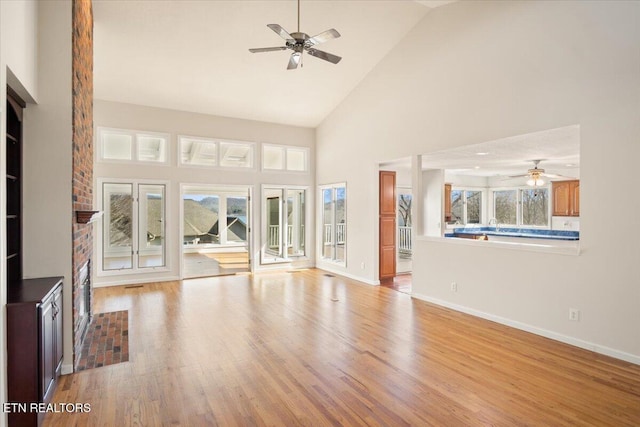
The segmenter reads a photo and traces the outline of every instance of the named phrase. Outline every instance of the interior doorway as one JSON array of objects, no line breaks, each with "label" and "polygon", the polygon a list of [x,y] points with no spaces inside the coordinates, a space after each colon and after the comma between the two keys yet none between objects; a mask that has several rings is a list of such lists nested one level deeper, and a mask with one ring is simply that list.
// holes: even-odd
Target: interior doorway
[{"label": "interior doorway", "polygon": [[250,205],[251,198],[249,186],[228,186],[197,184],[197,185],[181,185],[182,251],[182,278],[191,278],[226,275],[250,271]]}]

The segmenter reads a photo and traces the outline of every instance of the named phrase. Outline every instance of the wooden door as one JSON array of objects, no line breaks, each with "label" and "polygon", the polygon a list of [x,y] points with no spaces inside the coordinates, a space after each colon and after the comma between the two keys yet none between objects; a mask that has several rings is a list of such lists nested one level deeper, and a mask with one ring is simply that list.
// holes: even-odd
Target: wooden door
[{"label": "wooden door", "polygon": [[395,193],[396,173],[392,171],[380,171],[379,176],[379,276],[380,280],[384,280],[393,279],[396,274],[396,200]]}]

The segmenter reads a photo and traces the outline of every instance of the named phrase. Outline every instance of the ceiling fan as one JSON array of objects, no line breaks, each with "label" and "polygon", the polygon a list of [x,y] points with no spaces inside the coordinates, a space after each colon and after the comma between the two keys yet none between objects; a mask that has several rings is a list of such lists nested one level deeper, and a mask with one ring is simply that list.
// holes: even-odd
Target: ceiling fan
[{"label": "ceiling fan", "polygon": [[528,177],[527,184],[530,186],[541,186],[545,183],[542,177],[553,178],[568,178],[561,175],[554,174],[550,174],[546,173],[544,169],[538,167],[539,163],[543,160],[531,160],[534,164],[534,168],[528,170],[526,174],[524,174],[509,176],[511,178]]},{"label": "ceiling fan", "polygon": [[298,25],[297,32],[289,33],[282,27],[278,24],[268,24],[267,26],[286,41],[285,46],[260,48],[253,48],[249,49],[250,52],[255,53],[284,50],[289,49],[293,51],[289,60],[287,68],[289,70],[298,68],[299,63],[302,67],[302,55],[305,50],[310,55],[332,63],[337,64],[342,58],[336,55],[316,49],[315,50],[314,46],[336,38],[340,37],[340,33],[333,28],[311,37],[304,33],[300,32],[300,0],[298,0]]}]

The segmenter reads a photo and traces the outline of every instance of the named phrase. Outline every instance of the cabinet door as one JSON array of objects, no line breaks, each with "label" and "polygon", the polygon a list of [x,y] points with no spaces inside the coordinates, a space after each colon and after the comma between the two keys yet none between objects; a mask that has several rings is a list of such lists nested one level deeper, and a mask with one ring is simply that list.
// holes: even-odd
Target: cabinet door
[{"label": "cabinet door", "polygon": [[53,295],[42,303],[39,310],[41,326],[40,331],[40,375],[39,379],[40,383],[40,388],[39,393],[40,401],[44,401],[55,379],[54,354],[55,348],[54,333],[54,324]]},{"label": "cabinet door", "polygon": [[553,202],[553,216],[568,216],[570,213],[570,191],[569,182],[565,181],[560,182],[552,182]]},{"label": "cabinet door", "polygon": [[445,184],[444,187],[444,218],[445,222],[450,222],[452,218],[451,207],[451,188],[452,188],[451,184]]},{"label": "cabinet door", "polygon": [[54,363],[54,375],[59,375],[60,373],[63,356],[63,326],[62,287],[59,287],[54,296],[54,303],[53,307],[54,313],[54,333],[55,349],[53,361]]},{"label": "cabinet door", "polygon": [[575,181],[571,183],[571,197],[572,210],[571,215],[576,216],[580,216],[580,181]]}]

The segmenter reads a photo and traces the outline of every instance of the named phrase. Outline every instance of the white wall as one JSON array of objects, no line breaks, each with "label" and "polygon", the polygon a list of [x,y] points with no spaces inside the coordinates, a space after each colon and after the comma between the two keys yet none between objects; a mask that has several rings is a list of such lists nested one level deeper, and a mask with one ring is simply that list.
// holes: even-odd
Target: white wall
[{"label": "white wall", "polygon": [[23,274],[25,278],[56,276],[64,276],[63,300],[64,308],[64,353],[63,372],[68,373],[73,368],[72,285],[72,134],[72,22],[71,1],[38,2],[38,71],[37,76],[38,104],[28,104],[24,112],[23,153]]},{"label": "white wall", "polygon": [[[123,178],[165,180],[169,182],[170,188],[167,197],[167,250],[169,271],[139,274],[96,276],[95,285],[120,284],[176,279],[180,276],[180,247],[182,240],[180,233],[180,184],[249,185],[252,189],[251,215],[253,246],[253,266],[258,270],[293,267],[312,266],[315,258],[314,207],[314,177],[315,173],[314,154],[315,135],[313,129],[222,117],[99,100],[94,101],[94,123],[96,127],[107,127],[167,133],[171,135],[170,165],[131,165],[102,162],[96,162],[94,170],[94,198],[98,196],[98,178]],[[265,265],[260,265],[261,215],[261,188],[263,184],[308,186],[307,203],[307,257],[293,263]],[[256,143],[254,162],[255,167],[251,170],[225,170],[196,167],[177,167],[177,139],[179,135],[227,139]],[[308,147],[310,169],[308,173],[290,173],[261,170],[261,143]],[[98,221],[94,226],[94,237],[101,233],[102,222]],[[98,248],[94,247],[94,255],[99,256]],[[96,198],[94,206],[101,205]],[[98,244],[99,238],[93,241]]]},{"label": "white wall", "polygon": [[[23,229],[23,264],[25,277],[60,275],[65,276],[64,299],[65,333],[63,370],[68,370],[72,362],[71,291],[71,2],[0,1],[0,8],[0,95],[0,140],[6,139],[6,93],[4,89],[8,83],[28,104],[24,112],[23,145],[24,170]],[[1,324],[0,381],[0,401],[6,401],[6,329],[4,324],[6,296],[6,248],[3,239],[0,251],[0,304],[2,308]],[[6,184],[3,179],[0,183],[0,235],[5,235],[6,217]],[[0,149],[0,176],[5,174],[6,150],[3,143]],[[0,425],[5,425],[7,416],[1,416]],[[40,104],[33,104],[36,99]]]},{"label": "white wall", "polygon": [[37,53],[38,33],[37,29],[38,3],[34,1],[1,1],[0,5],[1,13],[2,43],[3,71],[8,68],[9,70],[5,83],[9,83],[14,90],[26,101],[32,101],[37,98]]},{"label": "white wall", "polygon": [[[0,89],[0,140],[6,141],[6,89],[7,83],[26,100],[32,100],[36,94],[36,72],[35,63],[37,40],[37,8],[35,2],[12,1],[12,2],[0,1]],[[0,239],[0,369],[0,402],[6,402],[6,328],[5,324],[6,314],[6,243],[4,239]],[[6,180],[2,179],[0,183],[0,236],[6,236]],[[0,145],[0,176],[4,176],[6,172],[6,147],[4,143]],[[0,416],[0,426],[7,425],[6,413]]]},{"label": "white wall", "polygon": [[[637,160],[640,156],[640,48],[640,3],[634,2],[457,2],[431,11],[317,129],[317,183],[346,181],[349,189],[349,245],[345,273],[373,283],[377,278],[376,165],[382,161],[570,125],[581,125],[581,255],[570,256],[451,245],[443,241],[418,241],[415,248],[413,291],[415,296],[489,315],[563,338],[640,364],[640,287],[638,231],[640,224],[640,198],[630,196],[627,183],[637,181]],[[612,208],[628,213],[628,233],[611,233]],[[568,322],[568,307],[581,309],[581,322]],[[449,282],[458,281],[459,292],[452,294]]]}]

